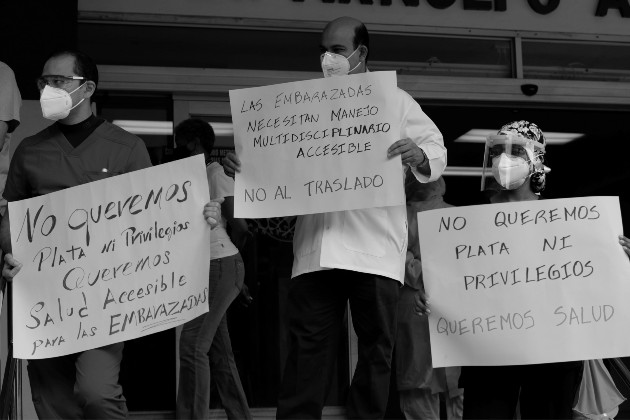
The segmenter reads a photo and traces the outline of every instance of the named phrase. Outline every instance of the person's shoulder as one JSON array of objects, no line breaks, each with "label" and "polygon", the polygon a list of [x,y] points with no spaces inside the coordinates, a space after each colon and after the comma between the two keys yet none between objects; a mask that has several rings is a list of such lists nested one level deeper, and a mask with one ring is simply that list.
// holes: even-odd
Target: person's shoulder
[{"label": "person's shoulder", "polygon": [[406,91],[399,87],[396,88],[397,94],[397,96],[402,100],[408,102],[408,101],[415,102],[414,98]]},{"label": "person's shoulder", "polygon": [[97,129],[98,133],[105,139],[114,143],[124,146],[132,148],[141,143],[144,144],[143,140],[137,136],[107,121],[103,121]]},{"label": "person's shoulder", "polygon": [[219,177],[224,176],[230,179],[232,179],[226,175],[225,175],[223,166],[219,163],[214,161],[207,165],[207,173],[210,175]]},{"label": "person's shoulder", "polygon": [[26,137],[19,143],[18,147],[22,147],[26,148],[32,146],[45,142],[52,140],[54,134],[53,132],[54,128],[54,124],[52,124],[37,133],[30,136]]},{"label": "person's shoulder", "polygon": [[208,170],[213,171],[223,170],[223,166],[218,162],[214,161],[211,161],[207,166]]},{"label": "person's shoulder", "polygon": [[40,146],[47,147],[46,143],[52,141],[53,133],[53,129],[54,123],[39,132],[33,135],[26,137],[22,140],[21,140],[17,146],[13,156],[15,159],[15,157],[25,153],[31,153],[29,152],[38,153],[42,151]]},{"label": "person's shoulder", "polygon": [[4,77],[8,77],[15,78],[14,73],[10,66],[9,66],[5,63],[1,61],[0,62],[0,74],[4,79]]},{"label": "person's shoulder", "polygon": [[408,112],[413,109],[414,110],[421,110],[421,108],[417,101],[407,92],[399,87],[397,87],[397,97],[402,108]]}]

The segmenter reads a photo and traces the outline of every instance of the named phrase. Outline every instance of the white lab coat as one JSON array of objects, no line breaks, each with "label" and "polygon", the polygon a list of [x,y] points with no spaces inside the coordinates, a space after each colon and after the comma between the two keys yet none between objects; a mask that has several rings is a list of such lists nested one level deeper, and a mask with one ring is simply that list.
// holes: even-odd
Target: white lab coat
[{"label": "white lab coat", "polygon": [[[404,282],[405,264],[407,245],[407,217],[405,205],[314,214],[298,216],[293,243],[294,259],[292,277],[315,271],[333,268],[343,269],[379,275]],[[446,166],[446,151],[440,131],[411,96],[398,88],[401,123],[400,138],[411,138],[425,153],[430,162],[431,174],[428,178],[418,173],[414,168],[413,173],[420,182],[432,182],[441,176]],[[403,183],[405,167],[401,165],[401,183]]]}]

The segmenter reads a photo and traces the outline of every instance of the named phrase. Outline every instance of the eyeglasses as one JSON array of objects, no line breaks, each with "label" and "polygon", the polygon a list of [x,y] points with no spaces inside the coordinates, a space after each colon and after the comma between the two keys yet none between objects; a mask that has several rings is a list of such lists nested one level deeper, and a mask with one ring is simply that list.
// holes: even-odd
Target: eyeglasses
[{"label": "eyeglasses", "polygon": [[85,78],[81,76],[74,76],[54,75],[44,75],[36,79],[37,86],[39,90],[43,90],[46,85],[57,88],[62,88],[66,85],[72,81],[77,80],[85,80]]}]

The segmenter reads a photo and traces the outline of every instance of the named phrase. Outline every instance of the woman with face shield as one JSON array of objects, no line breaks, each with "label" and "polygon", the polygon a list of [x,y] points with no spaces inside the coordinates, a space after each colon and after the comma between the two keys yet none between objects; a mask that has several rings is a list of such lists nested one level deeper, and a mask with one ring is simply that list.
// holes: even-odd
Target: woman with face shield
[{"label": "woman with face shield", "polygon": [[[546,142],[544,135],[535,124],[524,121],[516,121],[502,127],[496,135],[489,136],[486,142],[481,190],[492,189],[492,183],[496,182],[499,186],[497,194],[491,198],[491,202],[518,201],[536,200],[544,189],[546,176],[550,169],[543,164]],[[488,179],[491,175],[493,179]]]},{"label": "woman with face shield", "polygon": [[[515,418],[519,406],[520,418],[555,419],[574,419],[573,410],[581,383],[584,366],[582,361],[528,365],[498,366],[466,366],[462,368],[459,386],[464,388],[464,419],[502,419]],[[491,203],[498,203],[539,200],[545,187],[546,176],[550,169],[543,164],[546,142],[543,132],[534,124],[527,121],[517,121],[504,125],[496,135],[488,136],[485,149],[481,189]],[[416,299],[416,312],[424,314],[429,312],[425,301]],[[619,241],[625,252],[630,256],[629,239],[620,235]]]},{"label": "woman with face shield", "polygon": [[[505,366],[467,366],[462,368],[460,384],[465,389],[464,418],[476,419],[505,418],[514,418],[518,402],[520,409],[521,418],[572,418],[572,409],[575,396],[578,390],[582,374],[582,361],[531,365]],[[490,189],[496,190],[490,197],[490,202],[495,203],[538,200],[545,186],[546,174],[550,170],[543,164],[546,142],[543,132],[534,124],[526,121],[515,121],[503,126],[496,135],[489,136],[486,142],[481,190],[485,192]]]}]

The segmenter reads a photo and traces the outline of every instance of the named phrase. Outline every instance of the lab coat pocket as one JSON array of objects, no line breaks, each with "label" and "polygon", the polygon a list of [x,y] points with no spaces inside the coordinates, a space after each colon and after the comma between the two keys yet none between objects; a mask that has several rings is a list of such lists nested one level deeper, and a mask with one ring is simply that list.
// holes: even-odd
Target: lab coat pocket
[{"label": "lab coat pocket", "polygon": [[388,216],[386,208],[371,208],[369,209],[352,210],[345,213],[343,229],[343,242],[346,249],[357,252],[377,257],[385,256],[386,246],[383,239],[388,237]]}]

